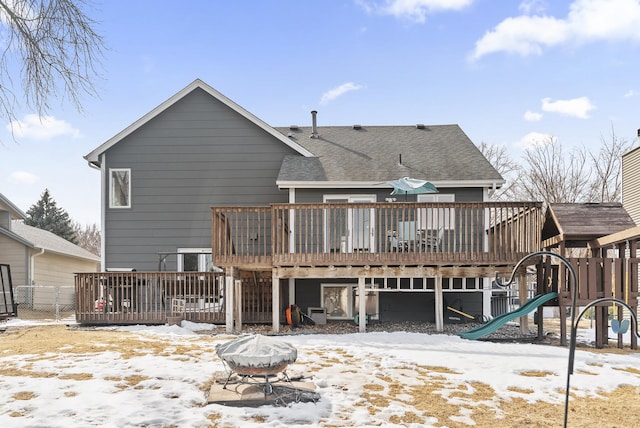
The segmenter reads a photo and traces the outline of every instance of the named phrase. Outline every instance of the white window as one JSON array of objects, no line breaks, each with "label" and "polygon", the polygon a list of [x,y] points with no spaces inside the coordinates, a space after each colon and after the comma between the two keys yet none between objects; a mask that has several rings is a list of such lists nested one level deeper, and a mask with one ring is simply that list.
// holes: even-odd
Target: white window
[{"label": "white window", "polygon": [[353,318],[353,300],[352,285],[348,284],[321,284],[321,292],[322,306],[326,309],[327,319],[340,319],[344,320]]},{"label": "white window", "polygon": [[109,169],[109,208],[131,208],[131,169]]},{"label": "white window", "polygon": [[[420,209],[421,212],[419,216],[420,220],[420,229],[433,230],[451,230],[455,229],[455,212],[454,208],[443,208],[429,209]],[[418,202],[455,202],[455,194],[445,194],[439,193],[437,194],[422,194],[418,195]]]},{"label": "white window", "polygon": [[178,254],[177,267],[179,272],[205,272],[210,270],[212,266],[212,257],[210,248],[180,248],[177,250]]}]

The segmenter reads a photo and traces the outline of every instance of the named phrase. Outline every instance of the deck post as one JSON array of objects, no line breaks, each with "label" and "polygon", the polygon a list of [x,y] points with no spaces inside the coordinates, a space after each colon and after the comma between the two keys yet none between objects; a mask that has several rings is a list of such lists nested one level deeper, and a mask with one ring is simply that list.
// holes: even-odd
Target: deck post
[{"label": "deck post", "polygon": [[273,269],[272,278],[272,329],[274,333],[278,333],[280,326],[280,292],[279,294],[280,286],[279,277]]},{"label": "deck post", "polygon": [[237,332],[241,332],[243,324],[242,309],[243,304],[242,299],[243,292],[242,291],[242,280],[234,280],[234,321],[235,321],[234,325]]},{"label": "deck post", "polygon": [[435,278],[435,294],[434,292],[435,300],[435,316],[436,332],[444,332],[444,319],[443,302],[442,275],[438,274]]},{"label": "deck post", "polygon": [[482,293],[483,301],[482,316],[492,316],[492,297],[493,293],[492,286],[492,279],[487,277],[479,279],[482,281]]},{"label": "deck post", "polygon": [[[520,275],[518,280],[519,290],[519,304],[521,308],[524,305],[528,299],[528,292],[526,280],[526,275]],[[526,314],[520,318],[520,333],[523,335],[528,335],[529,331],[528,314]],[[541,314],[539,312],[538,317],[540,318]],[[538,309],[542,312],[542,307]]]},{"label": "deck post", "polygon": [[289,290],[288,293],[289,301],[289,305],[291,305],[295,304],[295,278],[289,278],[288,282],[288,286]]},{"label": "deck post", "polygon": [[225,315],[226,333],[230,334],[233,333],[234,323],[234,291],[234,280],[233,276],[225,276]]},{"label": "deck post", "polygon": [[359,307],[358,311],[359,317],[359,333],[366,333],[366,323],[367,319],[366,312],[366,296],[365,285],[366,279],[363,275],[358,278]]}]

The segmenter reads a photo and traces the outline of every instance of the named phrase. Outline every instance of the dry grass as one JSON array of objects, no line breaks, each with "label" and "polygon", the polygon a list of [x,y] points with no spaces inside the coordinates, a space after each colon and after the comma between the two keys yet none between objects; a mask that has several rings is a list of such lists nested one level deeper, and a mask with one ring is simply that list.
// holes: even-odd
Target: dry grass
[{"label": "dry grass", "polygon": [[[488,385],[477,382],[460,384],[452,382],[449,375],[457,375],[461,373],[448,367],[420,365],[401,369],[412,375],[412,383],[406,383],[382,369],[366,379],[360,401],[356,405],[377,418],[397,403],[407,410],[386,417],[388,422],[400,425],[412,424],[456,428],[468,428],[470,419],[479,427],[501,428],[562,426],[564,405],[527,400],[534,390],[510,387],[510,391],[518,393],[522,398],[502,398]],[[47,358],[51,353],[88,354],[106,352],[118,352],[123,359],[146,354],[194,356],[203,351],[197,344],[181,345],[160,340],[145,340],[133,333],[98,330],[69,330],[63,326],[20,328],[2,334],[1,357],[20,355],[22,363]],[[594,426],[608,428],[632,426],[640,413],[640,387],[622,386],[610,393],[601,393],[599,397],[572,397],[570,404],[569,427]],[[340,363],[346,367],[361,367],[365,364],[377,365],[378,361],[367,361],[338,349],[323,351],[327,367]],[[54,377],[55,373],[36,372],[29,363],[18,366],[4,365],[0,370],[0,376]],[[115,382],[119,388],[136,388],[147,379],[143,376],[124,376],[105,379]],[[37,391],[26,390],[15,394],[10,398],[27,401],[37,396]],[[534,377],[555,376],[550,371],[522,371],[521,376]],[[306,373],[321,371],[325,365],[312,362],[303,367]],[[209,419],[212,426],[219,426],[221,417],[213,407]],[[258,413],[247,414],[247,420],[256,423],[264,422],[264,418]],[[66,378],[81,380],[91,378],[92,374],[78,373]],[[631,376],[640,376],[640,370],[632,367],[623,369]],[[335,416],[345,422],[342,426],[352,426],[346,413]],[[344,376],[363,376],[356,371],[344,370]]]}]

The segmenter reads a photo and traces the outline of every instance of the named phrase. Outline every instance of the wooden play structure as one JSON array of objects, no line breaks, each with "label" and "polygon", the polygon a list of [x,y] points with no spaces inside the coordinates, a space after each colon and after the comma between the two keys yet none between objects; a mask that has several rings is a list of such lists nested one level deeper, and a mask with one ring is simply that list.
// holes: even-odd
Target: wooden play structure
[{"label": "wooden play structure", "polygon": [[[543,248],[548,251],[553,251],[567,259],[575,271],[578,286],[576,300],[576,307],[584,307],[596,300],[610,298],[622,301],[637,314],[638,304],[639,256],[640,230],[619,203],[606,204],[552,204],[548,207],[542,231]],[[547,306],[558,306],[559,310],[562,344],[567,344],[567,316],[572,304],[572,289],[567,267],[554,261],[549,257],[536,265],[537,293],[559,292],[557,301],[547,302]],[[600,348],[607,345],[610,319],[618,326],[628,315],[623,307],[614,305],[611,301],[604,301],[592,308],[596,335],[596,347]],[[636,326],[631,322],[631,349],[637,349],[637,337]],[[543,317],[539,317],[538,332],[542,336],[543,326]],[[618,334],[618,347],[623,348],[623,334]]]}]

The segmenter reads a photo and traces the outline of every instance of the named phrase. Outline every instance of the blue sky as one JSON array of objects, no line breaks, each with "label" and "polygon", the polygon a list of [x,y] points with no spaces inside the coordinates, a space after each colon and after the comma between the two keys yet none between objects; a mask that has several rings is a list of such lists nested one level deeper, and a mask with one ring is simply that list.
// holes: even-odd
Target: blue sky
[{"label": "blue sky", "polygon": [[618,138],[635,141],[640,122],[640,0],[393,0],[169,1],[161,0],[97,1],[90,13],[107,44],[101,79],[96,81],[99,98],[83,97],[84,112],[78,113],[64,97],[53,101],[47,117],[42,119],[26,107],[16,113],[21,122],[13,140],[5,122],[0,128],[0,191],[25,212],[47,187],[58,204],[80,223],[100,223],[99,172],[90,168],[82,157],[197,78],[203,80],[272,126],[310,125],[310,110],[318,110],[318,125],[367,125],[458,124],[476,144],[484,142],[506,146],[518,160],[526,147],[552,136],[568,147],[583,146],[597,152],[603,139],[610,139],[612,127]]}]

